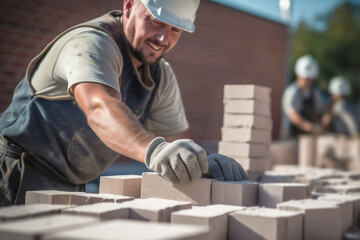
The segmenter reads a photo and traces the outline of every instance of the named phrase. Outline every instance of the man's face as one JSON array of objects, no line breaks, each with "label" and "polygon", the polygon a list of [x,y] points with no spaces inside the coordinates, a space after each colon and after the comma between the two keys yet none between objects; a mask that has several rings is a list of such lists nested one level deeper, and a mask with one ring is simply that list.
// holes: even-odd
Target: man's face
[{"label": "man's face", "polygon": [[307,78],[298,76],[297,81],[298,86],[302,89],[305,90],[310,90],[312,87],[314,81],[315,80],[311,78]]},{"label": "man's face", "polygon": [[168,52],[175,46],[182,32],[182,30],[170,25],[164,23],[152,17],[151,13],[141,3],[132,9],[128,19],[124,25],[124,32],[130,45],[130,48],[135,59],[135,63],[137,67],[142,64],[147,64],[151,65],[156,63]]}]

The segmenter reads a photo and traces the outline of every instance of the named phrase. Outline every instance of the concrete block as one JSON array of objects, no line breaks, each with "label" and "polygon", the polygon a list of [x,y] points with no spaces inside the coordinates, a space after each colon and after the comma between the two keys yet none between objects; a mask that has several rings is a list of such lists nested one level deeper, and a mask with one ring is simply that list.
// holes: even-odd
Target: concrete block
[{"label": "concrete block", "polygon": [[259,158],[263,157],[267,157],[269,153],[269,145],[267,144],[243,143],[239,143],[229,142],[219,141],[218,152],[225,155],[228,155],[240,157],[259,157]]},{"label": "concrete block", "polygon": [[312,166],[316,166],[315,155],[316,157],[316,139],[317,138],[312,135],[300,135],[298,145],[298,156],[299,166],[304,167]]},{"label": "concrete block", "polygon": [[115,176],[101,176],[100,178],[99,193],[105,193],[121,195],[134,197],[135,198],[140,198],[141,190],[141,181],[142,177],[138,175],[117,175]]},{"label": "concrete block", "polygon": [[210,230],[207,239],[212,240],[226,240],[228,236],[228,215],[232,212],[243,209],[245,207],[226,205],[209,205],[202,207],[198,207],[190,209],[173,212],[171,216],[171,223],[180,224],[189,224],[194,225],[207,226]]},{"label": "concrete block", "polygon": [[236,114],[224,113],[223,118],[223,126],[227,127],[231,127],[233,128],[238,127],[251,128],[264,130],[271,131],[273,125],[272,118],[267,116],[256,115],[252,114]]},{"label": "concrete block", "polygon": [[259,184],[258,205],[263,207],[270,208],[276,208],[277,203],[285,202],[291,200],[297,200],[306,199],[310,197],[310,191],[309,186],[305,184],[293,183],[263,183]]},{"label": "concrete block", "polygon": [[270,88],[256,85],[238,84],[225,84],[224,87],[224,98],[227,99],[256,99],[261,100],[267,102],[271,102],[271,90]]},{"label": "concrete block", "polygon": [[[329,201],[333,202],[337,204],[343,205],[343,211],[344,209],[343,215],[343,219],[352,219],[352,222],[348,222],[347,224],[345,220],[344,223],[343,221],[344,227],[356,226],[360,227],[360,195],[350,195],[330,194],[326,194],[326,195],[319,197],[318,200],[325,201]],[[348,215],[347,211],[351,211],[348,209],[352,209],[352,213],[351,213],[349,218],[345,217]],[[347,205],[350,203],[351,207]]]},{"label": "concrete block", "polygon": [[37,204],[41,203],[46,204],[62,204],[67,205],[71,204],[78,205],[83,205],[96,203],[101,202],[116,202],[118,203],[131,200],[133,199],[133,197],[111,194],[99,194],[80,192],[70,192],[51,190],[42,190],[38,191],[28,191],[26,194],[25,204]]},{"label": "concrete block", "polygon": [[105,202],[101,203],[97,203],[88,205],[78,206],[75,207],[62,210],[62,213],[65,214],[75,215],[82,216],[88,216],[97,218],[102,220],[119,219],[129,219],[130,217],[130,209],[131,208],[122,206],[122,204],[114,203]]},{"label": "concrete block", "polygon": [[270,143],[269,150],[270,161],[273,166],[280,165],[298,165],[297,152],[297,144],[296,140],[281,140],[279,141],[274,141]]},{"label": "concrete block", "polygon": [[232,158],[242,166],[245,171],[252,172],[263,172],[265,171],[267,167],[267,162],[270,160],[266,158],[249,158],[233,156],[227,156]]},{"label": "concrete block", "polygon": [[[40,190],[38,191],[27,191],[26,193],[25,204],[41,204],[39,203],[48,204],[57,204],[70,205],[71,203],[71,198],[72,194],[75,194],[75,192],[68,192],[63,191],[51,190]],[[81,194],[80,192],[76,192],[77,193]]]},{"label": "concrete block", "polygon": [[217,181],[212,183],[212,189],[211,200],[212,204],[224,204],[240,206],[253,206],[257,205],[258,183],[250,181]]},{"label": "concrete block", "polygon": [[317,200],[324,201],[328,201],[334,203],[339,207],[341,211],[342,227],[342,233],[344,233],[352,226],[353,220],[353,204],[350,202],[337,199],[332,199],[326,198],[326,194],[325,196],[321,196],[317,198]]},{"label": "concrete block", "polygon": [[229,217],[229,240],[247,239],[256,240],[261,240],[265,239],[270,240],[299,240],[303,239],[303,214],[289,211],[283,211],[276,209],[254,207],[248,208],[231,213]]},{"label": "concrete block", "polygon": [[316,160],[319,164],[319,166],[323,165],[327,165],[327,163],[335,161],[337,161],[336,146],[336,136],[331,134],[332,135],[328,134],[324,135],[321,135],[316,138]]},{"label": "concrete block", "polygon": [[40,216],[52,214],[60,214],[61,210],[67,208],[68,208],[72,206],[61,205],[39,204],[31,204],[29,205],[18,205],[3,207],[0,208],[0,222],[8,221],[13,220],[24,218],[28,218],[36,216]]},{"label": "concrete block", "polygon": [[63,231],[59,233],[48,235],[43,238],[45,240],[63,240],[84,239],[91,240],[100,239],[104,240],[125,239],[145,239],[150,240],[169,239],[206,240],[209,229],[203,226],[194,226],[182,224],[157,223],[153,222],[146,222],[127,220],[109,220],[93,225],[67,231]]},{"label": "concrete block", "polygon": [[150,173],[146,172],[141,176],[143,176],[141,189],[141,198],[161,198],[182,201],[190,202],[194,205],[210,205],[211,184],[214,179],[204,179],[194,180],[187,184],[173,184],[162,177],[156,173]]},{"label": "concrete block", "polygon": [[252,172],[248,171],[247,174],[249,178],[249,180],[253,181],[258,182],[265,173],[264,171],[258,171]]},{"label": "concrete block", "polygon": [[260,115],[270,117],[271,115],[271,108],[270,103],[256,100],[231,100],[225,99],[224,102],[224,111],[225,113],[234,114],[247,114]]},{"label": "concrete block", "polygon": [[294,182],[294,177],[290,175],[279,175],[281,174],[275,175],[277,174],[267,171],[266,170],[265,174],[264,174],[260,177],[258,181],[261,183],[289,183]]},{"label": "concrete block", "polygon": [[59,232],[63,231],[66,229],[72,229],[76,228],[93,223],[97,222],[96,218],[88,217],[57,215],[52,216],[34,217],[30,219],[24,219],[3,223],[0,224],[0,239],[13,240],[21,239],[38,240],[43,236],[47,234]]},{"label": "concrete block", "polygon": [[190,209],[192,206],[190,202],[172,200],[157,198],[147,198],[145,199],[136,199],[132,201],[122,203],[120,204],[124,207],[130,208],[130,219],[140,220],[144,221],[161,222],[170,222],[171,218],[171,213],[175,211],[186,209]]},{"label": "concrete block", "polygon": [[304,214],[304,239],[332,240],[337,240],[341,239],[342,235],[342,227],[341,210],[336,204],[328,202],[311,199],[306,199],[304,200],[294,200],[278,204],[277,203],[277,208],[281,210],[293,211],[300,212]]},{"label": "concrete block", "polygon": [[325,186],[316,186],[313,190],[319,193],[329,193],[346,194],[350,194],[359,195],[360,193],[360,184],[350,183],[350,181],[347,185],[343,185]]},{"label": "concrete block", "polygon": [[271,141],[271,132],[269,131],[260,130],[249,128],[235,128],[223,127],[221,128],[222,136],[222,141],[227,142],[233,142],[252,143],[269,144]]},{"label": "concrete block", "polygon": [[111,202],[120,203],[133,200],[134,198],[129,196],[125,196],[112,194],[101,193],[103,194],[87,193],[76,193],[78,194],[73,194],[71,197],[71,203],[77,205],[84,205],[97,203],[104,202]]}]

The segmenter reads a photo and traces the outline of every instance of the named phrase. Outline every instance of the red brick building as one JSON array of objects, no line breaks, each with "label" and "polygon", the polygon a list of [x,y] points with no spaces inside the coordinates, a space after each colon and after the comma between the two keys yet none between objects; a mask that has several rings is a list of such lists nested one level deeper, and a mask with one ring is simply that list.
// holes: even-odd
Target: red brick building
[{"label": "red brick building", "polygon": [[[217,142],[220,138],[220,129],[222,125],[223,105],[223,85],[228,83],[247,84],[256,84],[272,88],[273,139],[278,139],[281,119],[281,97],[285,82],[287,61],[286,57],[287,41],[287,31],[286,26],[248,13],[233,9],[208,1],[202,0],[197,14],[195,34],[184,33],[174,50],[166,56],[166,60],[170,62],[177,75],[188,119],[196,136],[202,141]],[[53,38],[62,31],[73,25],[96,17],[114,9],[122,9],[122,1],[118,0],[101,1],[97,0],[73,0],[69,1],[55,0],[14,0],[8,1],[0,0],[0,112],[4,111],[10,102],[16,85],[24,75],[28,62]]]}]

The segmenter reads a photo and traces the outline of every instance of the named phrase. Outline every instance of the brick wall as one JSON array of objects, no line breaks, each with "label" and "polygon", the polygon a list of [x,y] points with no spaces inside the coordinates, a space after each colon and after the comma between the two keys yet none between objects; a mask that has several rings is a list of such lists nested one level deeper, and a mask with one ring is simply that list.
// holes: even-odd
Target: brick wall
[{"label": "brick wall", "polygon": [[[166,58],[171,64],[177,74],[188,119],[196,136],[201,140],[219,140],[222,123],[223,103],[223,85],[227,83],[252,84],[267,86],[272,88],[272,114],[274,123],[273,134],[274,139],[278,139],[281,115],[280,102],[282,91],[284,87],[285,77],[287,35],[285,26],[239,11],[207,1],[202,1],[197,15],[196,24],[197,29],[194,34],[184,33],[176,47]],[[53,38],[62,31],[75,24],[94,18],[111,10],[122,8],[122,1],[118,0],[99,1],[95,0],[73,0],[69,1],[53,0],[0,0],[0,112],[4,111],[10,102],[14,88],[20,79],[24,76],[27,64]]]}]

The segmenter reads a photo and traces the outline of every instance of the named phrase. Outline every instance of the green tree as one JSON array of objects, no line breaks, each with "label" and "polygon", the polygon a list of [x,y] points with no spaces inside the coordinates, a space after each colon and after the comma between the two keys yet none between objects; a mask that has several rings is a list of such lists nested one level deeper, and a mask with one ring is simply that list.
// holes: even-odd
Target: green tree
[{"label": "green tree", "polygon": [[313,55],[319,62],[321,72],[316,84],[324,83],[328,83],[331,78],[337,75],[342,75],[348,78],[352,87],[352,92],[351,99],[355,101],[360,101],[360,3],[343,2],[327,15],[318,18],[325,23],[326,28],[322,31],[314,29],[305,22],[300,23],[296,30],[292,33],[292,69],[298,57],[308,53]]}]

